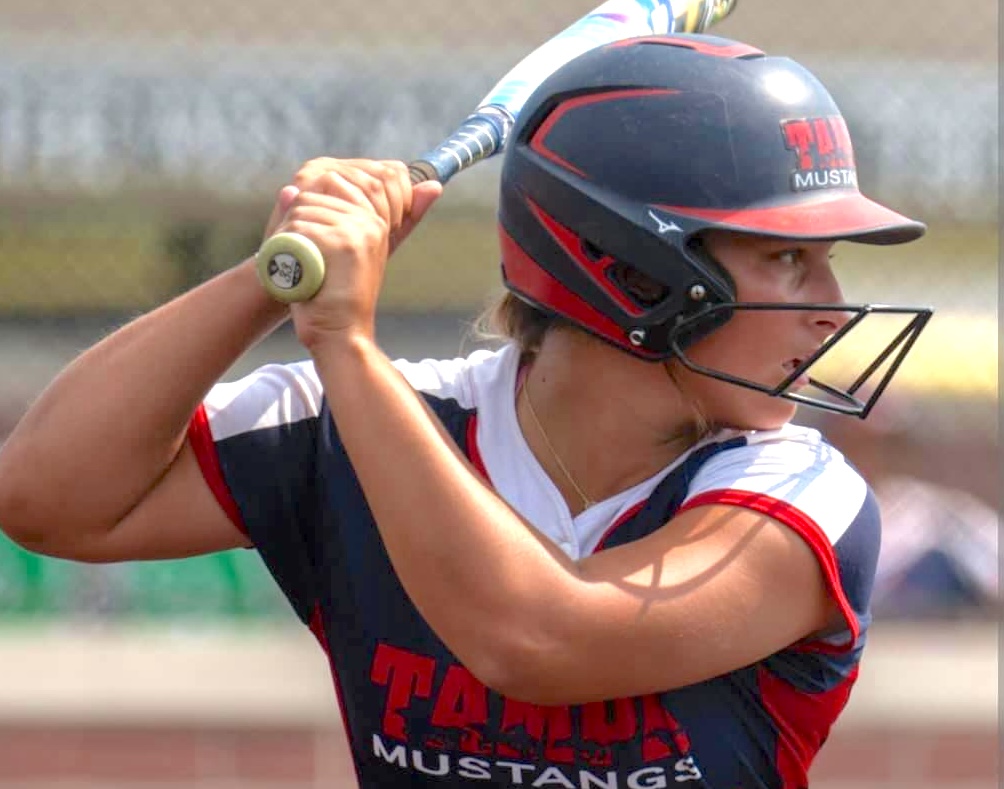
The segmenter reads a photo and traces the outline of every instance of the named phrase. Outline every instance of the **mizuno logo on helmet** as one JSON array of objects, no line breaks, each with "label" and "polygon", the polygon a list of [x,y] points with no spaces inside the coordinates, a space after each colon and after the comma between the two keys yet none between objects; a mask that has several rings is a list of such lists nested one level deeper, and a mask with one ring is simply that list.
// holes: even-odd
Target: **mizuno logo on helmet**
[{"label": "mizuno logo on helmet", "polygon": [[658,216],[650,209],[647,214],[655,221],[657,227],[657,231],[661,236],[671,232],[682,233],[682,228],[672,221],[666,221]]}]

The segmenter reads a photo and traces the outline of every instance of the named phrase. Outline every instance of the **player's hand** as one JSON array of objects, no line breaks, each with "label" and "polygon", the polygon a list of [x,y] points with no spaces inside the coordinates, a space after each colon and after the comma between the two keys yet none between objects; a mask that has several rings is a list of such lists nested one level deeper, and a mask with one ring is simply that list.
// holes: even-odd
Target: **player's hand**
[{"label": "player's hand", "polygon": [[436,182],[426,182],[413,187],[405,163],[396,161],[340,160],[323,158],[307,162],[296,175],[291,186],[282,190],[273,217],[279,214],[282,201],[290,202],[271,230],[275,232],[292,232],[306,236],[317,245],[325,260],[325,277],[320,289],[312,299],[292,305],[292,316],[298,340],[311,351],[328,340],[339,340],[362,333],[373,338],[375,311],[388,257],[407,237],[442,192],[442,186]]},{"label": "player's hand", "polygon": [[293,185],[286,185],[279,191],[269,219],[266,225],[262,240],[264,241],[268,239],[276,233],[278,228],[283,221],[293,202],[299,192],[299,188]]}]

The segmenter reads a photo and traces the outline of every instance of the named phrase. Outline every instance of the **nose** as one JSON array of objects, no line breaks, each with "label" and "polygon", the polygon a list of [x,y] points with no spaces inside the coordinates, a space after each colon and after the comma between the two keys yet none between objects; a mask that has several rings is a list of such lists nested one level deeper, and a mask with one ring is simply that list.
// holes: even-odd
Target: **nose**
[{"label": "nose", "polygon": [[828,310],[814,310],[812,319],[813,324],[823,339],[830,336],[838,331],[850,321],[853,313],[848,311],[830,309]]},{"label": "nose", "polygon": [[[813,303],[831,305],[840,305],[845,303],[841,287],[831,267],[827,265],[818,269],[811,290],[810,298]],[[826,310],[813,310],[811,314],[811,320],[815,329],[824,339],[836,332],[850,321],[853,313],[849,311],[830,309]]]}]

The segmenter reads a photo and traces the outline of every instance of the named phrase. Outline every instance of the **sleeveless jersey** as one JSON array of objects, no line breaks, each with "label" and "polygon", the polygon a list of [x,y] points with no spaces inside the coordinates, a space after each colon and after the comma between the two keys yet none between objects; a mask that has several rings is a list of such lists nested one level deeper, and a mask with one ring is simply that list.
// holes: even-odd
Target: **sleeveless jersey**
[{"label": "sleeveless jersey", "polygon": [[[573,517],[525,443],[516,420],[514,400],[519,353],[509,345],[498,352],[479,351],[464,359],[394,363],[501,497],[573,559],[644,537],[686,508],[721,502],[765,513],[792,528],[811,547],[846,624],[844,631],[826,639],[800,642],[750,666],[690,686],[651,695],[568,706],[540,706],[506,698],[487,688],[460,663],[418,613],[395,575],[360,486],[330,416],[312,362],[265,366],[240,381],[215,386],[193,419],[188,433],[206,480],[228,515],[250,538],[295,611],[328,654],[360,787],[563,787],[567,789],[657,789],[675,785],[706,789],[799,789],[808,785],[807,769],[847,699],[856,676],[869,618],[867,611],[879,545],[878,509],[870,489],[839,453],[814,430],[789,425],[773,432],[722,432],[704,440],[657,475]],[[499,621],[484,627],[518,627],[520,623]]]}]

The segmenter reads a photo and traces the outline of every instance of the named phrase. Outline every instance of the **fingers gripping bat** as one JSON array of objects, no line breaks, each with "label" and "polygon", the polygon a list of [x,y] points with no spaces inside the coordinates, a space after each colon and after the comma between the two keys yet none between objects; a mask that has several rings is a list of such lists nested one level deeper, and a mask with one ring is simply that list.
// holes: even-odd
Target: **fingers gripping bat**
[{"label": "fingers gripping bat", "polygon": [[[457,173],[501,151],[519,112],[528,97],[550,74],[577,56],[597,46],[630,37],[675,32],[700,33],[732,12],[737,0],[608,0],[530,53],[504,76],[451,135],[436,147],[408,165],[412,184],[427,180],[437,180],[444,184]],[[317,291],[324,279],[324,259],[316,245],[307,237],[293,233],[280,233],[266,239],[256,255],[259,278],[266,289],[275,299],[287,303],[309,300]]]}]

